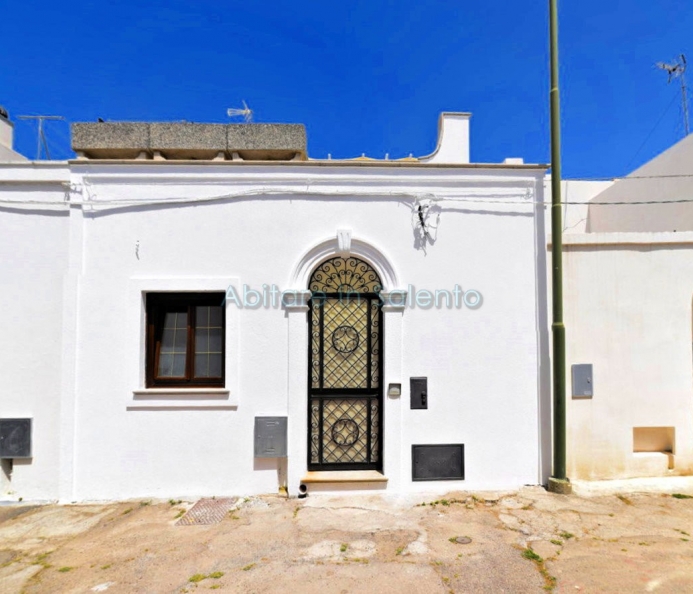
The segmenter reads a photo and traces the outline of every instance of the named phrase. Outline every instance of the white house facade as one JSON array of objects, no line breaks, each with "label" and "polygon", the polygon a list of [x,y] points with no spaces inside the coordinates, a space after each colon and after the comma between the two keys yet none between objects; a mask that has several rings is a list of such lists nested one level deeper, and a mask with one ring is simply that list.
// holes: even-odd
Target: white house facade
[{"label": "white house facade", "polygon": [[[252,139],[231,139],[237,128],[123,128],[84,128],[75,147],[81,158],[66,162],[0,162],[0,209],[3,331],[0,337],[1,420],[30,419],[30,455],[3,458],[2,493],[11,498],[76,501],[149,497],[258,494],[287,490],[290,495],[321,490],[375,490],[394,493],[459,489],[502,489],[544,483],[550,472],[550,410],[543,165],[469,163],[469,114],[443,114],[438,150],[427,158],[398,160],[308,160],[298,127],[246,128]],[[24,447],[25,429],[15,429],[18,449]]]}]

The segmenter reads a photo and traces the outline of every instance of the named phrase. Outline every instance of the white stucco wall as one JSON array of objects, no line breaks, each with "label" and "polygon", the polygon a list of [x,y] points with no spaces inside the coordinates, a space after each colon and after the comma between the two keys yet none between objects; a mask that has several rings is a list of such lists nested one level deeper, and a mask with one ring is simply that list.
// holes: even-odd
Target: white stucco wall
[{"label": "white stucco wall", "polygon": [[[274,165],[108,164],[74,162],[70,165],[72,186],[70,216],[51,217],[62,248],[36,250],[41,266],[66,282],[69,306],[62,312],[63,328],[53,328],[50,343],[63,350],[61,370],[35,379],[36,401],[24,401],[21,415],[60,414],[62,459],[51,462],[53,481],[24,495],[68,501],[152,496],[213,495],[276,492],[279,482],[277,460],[253,460],[253,424],[254,416],[289,415],[288,489],[294,494],[306,468],[307,332],[305,311],[280,309],[228,310],[227,394],[165,395],[143,392],[143,292],[150,290],[225,290],[229,283],[260,289],[264,283],[293,289],[302,258],[318,245],[334,246],[337,229],[351,229],[354,247],[372,253],[394,289],[477,289],[485,299],[480,309],[407,309],[385,312],[385,387],[392,381],[403,385],[401,399],[384,398],[385,473],[388,491],[509,488],[546,479],[548,434],[540,434],[539,419],[547,417],[546,368],[538,355],[546,346],[543,219],[535,216],[535,200],[542,198],[542,170],[426,167],[362,167]],[[465,443],[465,482],[411,482],[411,445],[418,443]],[[432,209],[441,212],[435,242],[422,250],[413,225],[414,196],[443,198]],[[44,432],[37,421],[34,460],[21,468],[27,484],[36,484],[46,462],[43,452],[56,446],[56,433]],[[421,375],[429,377],[429,410],[409,410],[409,377]],[[35,218],[7,212],[3,225],[17,230],[13,245],[29,245]],[[16,271],[26,264],[18,260],[2,272],[14,295],[23,286]],[[47,409],[45,391],[59,383],[62,410]],[[34,278],[25,294],[24,307],[33,310],[43,303],[33,296],[40,283]],[[28,390],[26,377],[14,374],[8,385],[11,391]],[[17,344],[2,346],[27,358],[27,344],[22,337]],[[176,200],[231,196],[195,204],[171,203]],[[23,494],[16,467],[11,489]],[[63,305],[52,301],[59,314]]]},{"label": "white stucco wall", "polygon": [[[596,234],[564,237],[564,283],[568,376],[568,473],[571,478],[597,479],[693,473],[693,374],[692,359],[693,249],[693,233],[648,233]],[[671,469],[669,456],[659,453],[634,453],[634,427],[673,427],[676,432]],[[585,400],[571,398],[570,366],[577,363],[592,363],[594,368],[594,398]]]},{"label": "white stucco wall", "polygon": [[471,113],[461,112],[443,112],[440,116],[438,126],[438,140],[436,149],[429,155],[418,158],[423,163],[457,164],[470,162],[470,127]]},{"label": "white stucco wall", "polygon": [[[0,193],[4,201],[0,206],[0,252],[2,256],[0,279],[0,309],[3,313],[0,337],[0,377],[2,381],[2,394],[0,398],[0,418],[33,418],[34,434],[41,437],[33,445],[34,460],[15,460],[11,471],[8,461],[4,461],[0,479],[1,492],[10,492],[28,499],[49,499],[57,496],[61,458],[61,371],[63,363],[63,295],[68,256],[68,214],[64,207],[65,189],[60,183],[70,178],[66,164],[15,167],[9,164],[0,164]],[[39,207],[33,206],[31,200],[50,203]]]}]

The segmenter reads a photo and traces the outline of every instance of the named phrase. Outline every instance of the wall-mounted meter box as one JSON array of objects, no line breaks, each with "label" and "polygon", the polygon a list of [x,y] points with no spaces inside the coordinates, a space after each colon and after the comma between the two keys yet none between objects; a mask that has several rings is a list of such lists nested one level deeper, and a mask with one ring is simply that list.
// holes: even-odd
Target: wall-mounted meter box
[{"label": "wall-mounted meter box", "polygon": [[572,397],[575,399],[589,399],[593,397],[593,368],[592,364],[575,364],[571,366],[572,380]]},{"label": "wall-mounted meter box", "polygon": [[287,457],[287,417],[255,417],[254,444],[254,457],[259,458],[266,458]]}]

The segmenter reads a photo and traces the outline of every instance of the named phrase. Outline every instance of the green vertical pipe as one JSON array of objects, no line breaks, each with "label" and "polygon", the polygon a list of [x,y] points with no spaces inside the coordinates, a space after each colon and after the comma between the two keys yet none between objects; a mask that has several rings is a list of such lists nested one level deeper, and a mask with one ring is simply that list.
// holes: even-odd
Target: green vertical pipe
[{"label": "green vertical pipe", "polygon": [[562,236],[561,185],[560,116],[559,80],[558,63],[558,15],[557,0],[549,0],[550,52],[550,114],[551,136],[551,193],[552,197],[551,216],[552,244],[552,295],[553,317],[552,329],[553,347],[553,479],[566,480],[566,384],[565,327],[563,321]]}]

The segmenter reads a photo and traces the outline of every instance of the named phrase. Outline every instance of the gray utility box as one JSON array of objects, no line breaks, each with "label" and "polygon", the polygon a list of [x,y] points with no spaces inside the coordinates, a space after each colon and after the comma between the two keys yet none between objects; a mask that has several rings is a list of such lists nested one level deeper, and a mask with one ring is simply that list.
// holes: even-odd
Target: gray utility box
[{"label": "gray utility box", "polygon": [[572,378],[572,397],[576,399],[585,398],[589,399],[593,397],[593,368],[592,364],[575,364],[571,366]]},{"label": "gray utility box", "polygon": [[254,458],[266,458],[287,457],[287,417],[255,417],[254,442]]},{"label": "gray utility box", "polygon": [[0,459],[11,459],[32,458],[32,445],[31,441],[32,425],[32,418],[24,418],[16,419],[0,419]]},{"label": "gray utility box", "polygon": [[427,377],[410,377],[410,409],[427,409],[428,399]]}]

